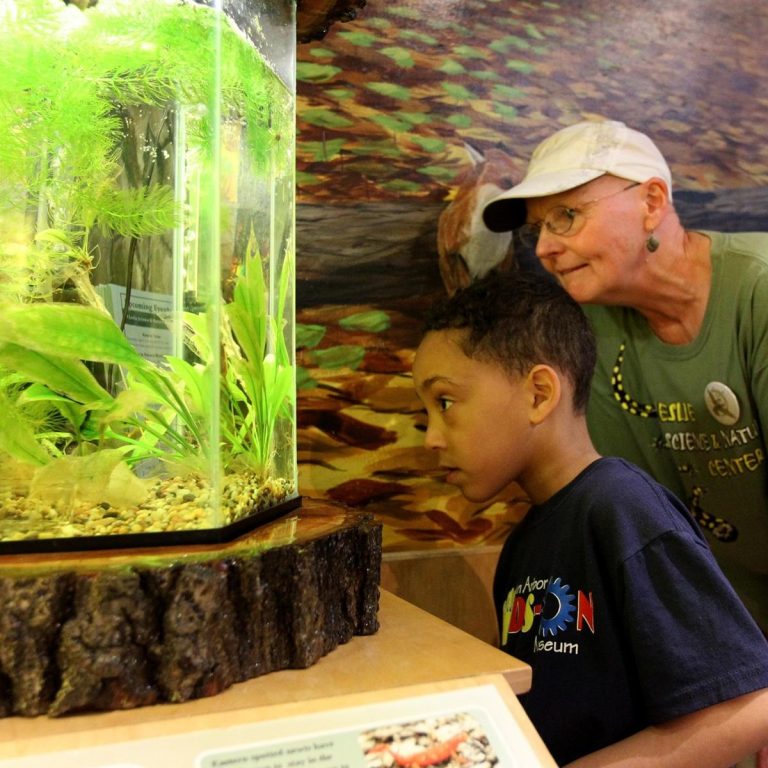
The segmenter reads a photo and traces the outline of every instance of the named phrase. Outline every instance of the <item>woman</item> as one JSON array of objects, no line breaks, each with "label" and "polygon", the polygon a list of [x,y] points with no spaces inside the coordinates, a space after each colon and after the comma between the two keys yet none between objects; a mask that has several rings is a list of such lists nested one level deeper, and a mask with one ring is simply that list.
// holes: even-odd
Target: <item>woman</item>
[{"label": "woman", "polygon": [[705,531],[719,563],[762,628],[768,632],[768,473],[765,436],[768,429],[768,234],[686,231],[674,209],[670,168],[650,138],[616,121],[578,123],[557,132],[534,150],[524,181],[489,201],[482,214],[491,231],[519,230],[520,237],[533,240],[540,262],[589,313],[599,340],[599,357],[588,414],[590,431],[600,454],[623,456],[642,466],[682,498]]}]

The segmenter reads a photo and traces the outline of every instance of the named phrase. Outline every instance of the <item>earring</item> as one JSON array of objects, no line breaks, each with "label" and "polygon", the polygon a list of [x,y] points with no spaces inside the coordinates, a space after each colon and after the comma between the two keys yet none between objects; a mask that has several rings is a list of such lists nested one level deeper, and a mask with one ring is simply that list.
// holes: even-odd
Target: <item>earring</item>
[{"label": "earring", "polygon": [[646,241],[646,247],[649,252],[653,253],[658,249],[660,244],[658,239],[651,232]]}]

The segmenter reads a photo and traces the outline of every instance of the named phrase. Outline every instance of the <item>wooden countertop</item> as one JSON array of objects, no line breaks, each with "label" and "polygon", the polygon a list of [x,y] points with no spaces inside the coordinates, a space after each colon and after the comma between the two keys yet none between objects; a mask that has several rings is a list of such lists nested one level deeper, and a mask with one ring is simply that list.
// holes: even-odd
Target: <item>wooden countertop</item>
[{"label": "wooden countertop", "polygon": [[333,698],[421,684],[428,684],[486,675],[503,675],[514,693],[523,693],[531,687],[531,671],[529,666],[393,595],[382,590],[379,611],[380,629],[375,635],[354,637],[350,642],[337,648],[308,669],[278,671],[237,684],[215,696],[179,704],[163,704],[135,709],[65,717],[9,718],[0,719],[0,760],[55,751],[188,731],[204,723],[207,728],[239,721],[258,721],[290,716],[313,710],[312,701],[327,708]]}]

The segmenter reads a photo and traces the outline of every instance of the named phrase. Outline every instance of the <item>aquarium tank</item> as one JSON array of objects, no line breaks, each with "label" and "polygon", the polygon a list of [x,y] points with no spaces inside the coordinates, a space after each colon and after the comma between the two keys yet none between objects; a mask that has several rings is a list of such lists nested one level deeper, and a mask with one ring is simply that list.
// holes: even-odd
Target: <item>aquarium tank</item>
[{"label": "aquarium tank", "polygon": [[136,544],[227,540],[298,505],[296,444],[294,332],[295,198],[295,1],[285,0],[0,0],[0,512],[0,552],[112,547]]}]

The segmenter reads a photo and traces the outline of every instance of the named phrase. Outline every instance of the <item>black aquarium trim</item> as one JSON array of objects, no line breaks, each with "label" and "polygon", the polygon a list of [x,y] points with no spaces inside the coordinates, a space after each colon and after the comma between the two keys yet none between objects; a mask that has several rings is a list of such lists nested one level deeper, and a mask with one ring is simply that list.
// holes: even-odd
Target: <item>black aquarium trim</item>
[{"label": "black aquarium trim", "polygon": [[0,555],[108,550],[112,549],[180,546],[185,545],[214,544],[230,542],[264,524],[269,523],[301,505],[301,495],[286,500],[266,510],[262,510],[221,528],[177,531],[173,532],[154,532],[63,538],[35,539],[7,542],[0,541]]}]

